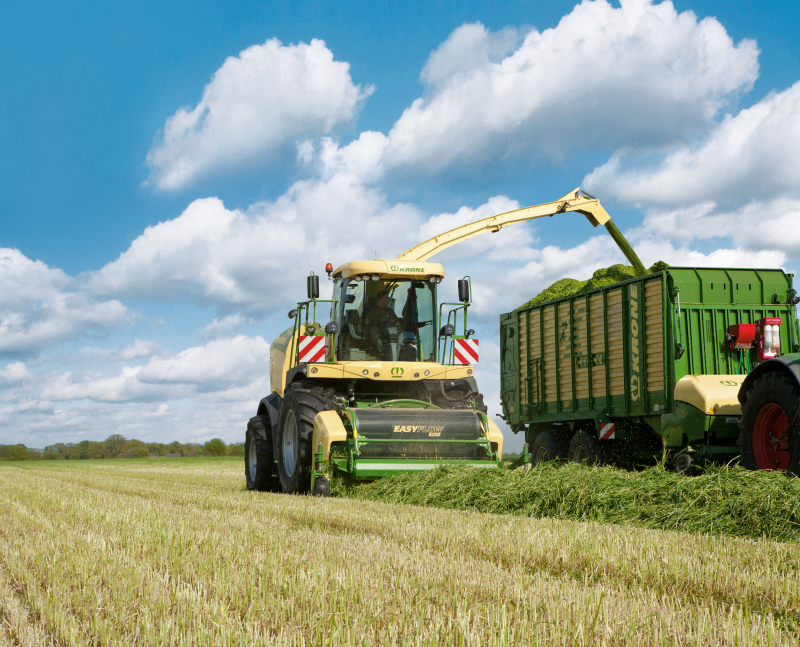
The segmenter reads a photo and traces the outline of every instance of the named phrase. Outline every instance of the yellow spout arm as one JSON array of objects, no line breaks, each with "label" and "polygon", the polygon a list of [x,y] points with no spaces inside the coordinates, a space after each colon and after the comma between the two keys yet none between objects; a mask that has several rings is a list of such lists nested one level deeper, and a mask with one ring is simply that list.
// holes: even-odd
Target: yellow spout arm
[{"label": "yellow spout arm", "polygon": [[608,214],[597,199],[578,188],[553,202],[525,208],[496,215],[450,230],[410,248],[396,258],[413,261],[423,261],[452,245],[489,231],[496,232],[509,225],[525,221],[567,212],[577,212],[585,215],[593,226],[604,225],[611,219]]}]

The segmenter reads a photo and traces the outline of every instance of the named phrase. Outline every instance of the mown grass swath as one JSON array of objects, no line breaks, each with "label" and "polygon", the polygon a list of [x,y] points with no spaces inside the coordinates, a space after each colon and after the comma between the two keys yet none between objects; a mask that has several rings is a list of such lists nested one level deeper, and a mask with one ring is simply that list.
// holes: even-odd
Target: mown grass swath
[{"label": "mown grass swath", "polygon": [[797,645],[800,638],[800,544],[629,528],[618,525],[496,515],[349,499],[327,499],[245,491],[241,460],[221,458],[6,463],[0,466],[0,644],[62,645],[649,645]]},{"label": "mown grass swath", "polygon": [[709,467],[703,474],[691,478],[657,467],[635,472],[606,467],[589,467],[571,463],[542,465],[529,470],[478,470],[454,467],[444,467],[428,472],[400,475],[361,486],[348,487],[341,482],[335,490],[335,494],[361,499],[494,513],[623,524],[641,527],[800,542],[800,479],[788,477],[779,472],[753,472],[737,467]]}]

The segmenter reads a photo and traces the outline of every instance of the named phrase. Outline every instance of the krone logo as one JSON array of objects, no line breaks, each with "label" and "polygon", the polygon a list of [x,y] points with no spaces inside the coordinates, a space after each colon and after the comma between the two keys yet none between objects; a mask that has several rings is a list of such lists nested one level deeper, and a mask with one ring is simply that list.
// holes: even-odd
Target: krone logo
[{"label": "krone logo", "polygon": [[404,368],[402,367],[394,366],[396,367],[392,367],[391,372],[392,377],[395,378],[393,377],[399,378],[403,376],[404,372]]},{"label": "krone logo", "polygon": [[640,396],[640,383],[639,368],[640,362],[639,329],[638,290],[637,285],[633,284],[629,288],[630,304],[631,363],[630,392],[632,401],[637,401]]}]

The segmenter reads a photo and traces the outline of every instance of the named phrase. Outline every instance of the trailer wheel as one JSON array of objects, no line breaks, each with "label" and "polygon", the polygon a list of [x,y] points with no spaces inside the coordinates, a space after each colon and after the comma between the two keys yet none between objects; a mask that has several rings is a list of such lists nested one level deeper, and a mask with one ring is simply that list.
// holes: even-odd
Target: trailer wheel
[{"label": "trailer wheel", "polygon": [[676,457],[674,465],[674,471],[679,474],[688,475],[692,475],[698,471],[698,467],[696,463],[696,457],[690,453],[682,453]]},{"label": "trailer wheel", "polygon": [[310,491],[310,472],[313,456],[312,448],[313,422],[316,414],[332,406],[326,397],[326,390],[319,386],[303,382],[294,382],[287,387],[281,409],[278,437],[278,468],[281,488],[284,493],[298,493]]},{"label": "trailer wheel", "polygon": [[539,465],[544,462],[556,460],[564,458],[567,453],[566,443],[559,437],[550,431],[545,430],[539,433],[534,441],[531,449],[532,461],[534,465]]},{"label": "trailer wheel", "polygon": [[742,408],[742,417],[739,424],[740,430],[739,442],[741,450],[740,462],[746,468],[752,470],[780,470],[799,474],[800,453],[800,393],[794,380],[780,371],[774,371],[765,374],[756,380],[749,392]]},{"label": "trailer wheel", "polygon": [[568,454],[569,459],[573,462],[591,465],[602,464],[604,461],[603,452],[596,437],[580,429],[573,437],[569,445]]},{"label": "trailer wheel", "polygon": [[271,491],[277,491],[280,486],[274,472],[275,466],[273,454],[272,434],[267,417],[257,416],[250,419],[248,423],[245,442],[245,463],[246,485],[248,490]]}]

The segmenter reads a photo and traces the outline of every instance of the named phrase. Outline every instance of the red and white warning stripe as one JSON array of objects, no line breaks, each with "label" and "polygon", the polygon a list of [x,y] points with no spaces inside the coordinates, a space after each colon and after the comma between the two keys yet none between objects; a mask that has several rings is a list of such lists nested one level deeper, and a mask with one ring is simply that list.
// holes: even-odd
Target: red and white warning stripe
[{"label": "red and white warning stripe", "polygon": [[615,424],[611,423],[602,423],[600,430],[600,439],[615,439]]},{"label": "red and white warning stripe", "polygon": [[478,364],[478,339],[455,339],[454,353],[456,361],[464,365]]},{"label": "red and white warning stripe", "polygon": [[326,346],[325,342],[326,340],[325,336],[301,336],[299,338],[299,351],[298,362],[319,362],[324,361]]}]

